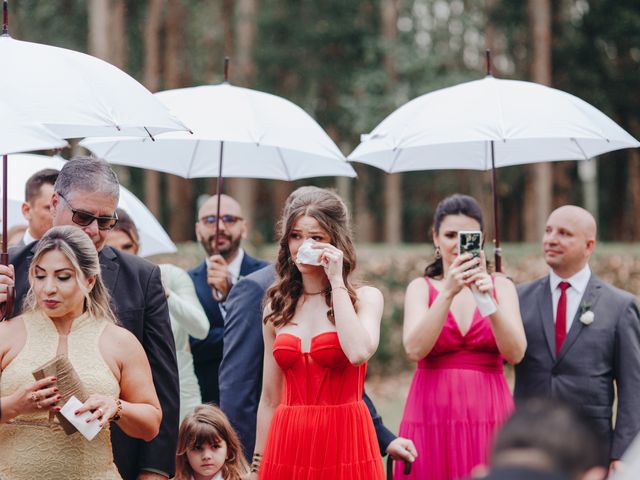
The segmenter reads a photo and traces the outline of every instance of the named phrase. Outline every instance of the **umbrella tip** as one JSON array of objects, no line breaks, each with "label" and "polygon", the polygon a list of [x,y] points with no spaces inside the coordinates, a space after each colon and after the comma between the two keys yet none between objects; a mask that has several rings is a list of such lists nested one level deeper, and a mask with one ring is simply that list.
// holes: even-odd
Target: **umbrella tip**
[{"label": "umbrella tip", "polygon": [[224,58],[224,83],[229,83],[229,58],[230,57],[226,56]]},{"label": "umbrella tip", "polygon": [[8,0],[3,0],[3,24],[2,31],[0,35],[3,36],[9,36],[8,25],[9,20],[8,19]]},{"label": "umbrella tip", "polygon": [[488,76],[492,76],[491,53],[490,49],[486,49],[485,51],[486,65],[486,75]]}]

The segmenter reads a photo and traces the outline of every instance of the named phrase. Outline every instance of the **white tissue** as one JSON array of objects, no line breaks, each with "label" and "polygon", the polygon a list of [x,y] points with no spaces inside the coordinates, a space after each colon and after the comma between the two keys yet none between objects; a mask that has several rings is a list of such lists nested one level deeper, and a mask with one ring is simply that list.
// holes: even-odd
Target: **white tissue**
[{"label": "white tissue", "polygon": [[490,294],[488,293],[482,293],[472,284],[471,289],[472,293],[480,314],[484,317],[494,314],[497,308]]},{"label": "white tissue", "polygon": [[101,429],[99,420],[97,418],[88,424],[85,420],[93,414],[89,411],[85,412],[79,415],[75,415],[75,411],[83,405],[75,396],[72,396],[61,409],[60,413],[88,440],[90,441],[98,434]]},{"label": "white tissue", "polygon": [[314,241],[311,239],[306,239],[302,244],[297,251],[296,262],[299,263],[318,266],[321,265],[320,258],[321,254],[321,250],[312,248]]}]

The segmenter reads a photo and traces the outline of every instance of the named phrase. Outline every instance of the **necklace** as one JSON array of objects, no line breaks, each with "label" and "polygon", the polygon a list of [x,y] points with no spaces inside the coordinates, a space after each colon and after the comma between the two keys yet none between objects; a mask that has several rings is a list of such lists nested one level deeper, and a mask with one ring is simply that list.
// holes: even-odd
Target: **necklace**
[{"label": "necklace", "polygon": [[328,288],[325,288],[325,289],[315,292],[308,292],[303,290],[303,294],[306,296],[312,296],[321,294],[327,292]]}]

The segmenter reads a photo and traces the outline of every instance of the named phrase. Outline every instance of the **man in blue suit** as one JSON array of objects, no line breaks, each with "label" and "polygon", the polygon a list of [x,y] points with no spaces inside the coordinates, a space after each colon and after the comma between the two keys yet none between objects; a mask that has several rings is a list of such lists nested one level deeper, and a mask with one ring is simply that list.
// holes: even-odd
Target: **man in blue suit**
[{"label": "man in blue suit", "polygon": [[[210,324],[209,334],[204,340],[190,339],[195,371],[200,386],[203,402],[219,403],[218,371],[223,355],[223,340],[225,308],[224,303],[220,303],[215,300],[216,291],[225,298],[232,287],[240,278],[264,267],[268,263],[245,254],[240,242],[247,236],[248,229],[247,224],[242,215],[242,210],[237,201],[226,195],[220,195],[220,218],[217,217],[217,196],[212,196],[201,206],[195,228],[197,238],[207,254],[207,258],[189,273],[194,283],[197,295],[208,317]],[[215,231],[216,223],[219,223],[219,233],[216,239]]]}]

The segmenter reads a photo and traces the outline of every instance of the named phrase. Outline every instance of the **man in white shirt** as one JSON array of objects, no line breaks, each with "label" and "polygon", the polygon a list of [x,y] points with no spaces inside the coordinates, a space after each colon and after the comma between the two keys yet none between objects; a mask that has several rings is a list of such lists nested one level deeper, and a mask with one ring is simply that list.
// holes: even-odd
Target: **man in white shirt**
[{"label": "man in white shirt", "polygon": [[[612,470],[617,467],[619,459],[640,430],[640,317],[635,297],[604,282],[591,273],[588,263],[596,243],[596,222],[589,212],[577,206],[563,206],[552,212],[547,222],[542,242],[544,259],[551,269],[549,275],[518,287],[521,311],[528,345],[524,360],[516,367],[515,404],[532,397],[548,397],[560,399],[579,407],[599,427],[603,442],[608,446]],[[617,387],[618,397],[616,427],[612,427],[612,409],[614,402],[614,381]]]},{"label": "man in white shirt", "polygon": [[28,223],[28,227],[25,232],[20,246],[26,245],[40,239],[52,226],[53,219],[50,210],[50,202],[54,192],[54,185],[60,171],[53,169],[43,169],[33,174],[27,181],[25,187],[25,200],[22,205],[22,214]]},{"label": "man in white shirt", "polygon": [[[222,194],[220,198],[220,218],[217,217],[217,196],[210,197],[199,209],[195,230],[197,238],[207,255],[204,261],[189,272],[194,284],[199,300],[209,319],[210,329],[208,336],[202,340],[190,338],[190,344],[194,362],[194,369],[200,386],[203,402],[219,403],[219,392],[218,373],[223,353],[224,313],[224,299],[238,279],[266,266],[267,262],[252,257],[244,252],[241,246],[242,240],[248,235],[248,226],[243,217],[241,206],[232,197]],[[219,232],[216,239],[216,223],[219,223]]]}]

